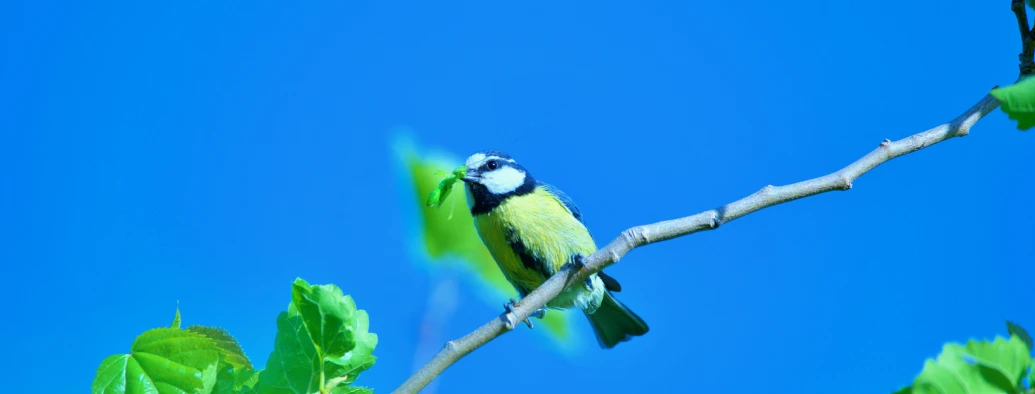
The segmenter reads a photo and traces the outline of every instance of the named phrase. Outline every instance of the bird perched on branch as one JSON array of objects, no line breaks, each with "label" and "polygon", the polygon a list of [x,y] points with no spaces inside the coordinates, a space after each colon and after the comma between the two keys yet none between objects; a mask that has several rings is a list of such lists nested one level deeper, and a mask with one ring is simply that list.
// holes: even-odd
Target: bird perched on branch
[{"label": "bird perched on branch", "polygon": [[[466,195],[478,234],[508,281],[512,284],[522,298],[542,284],[566,264],[582,265],[585,257],[596,251],[595,243],[583,222],[581,213],[571,199],[560,190],[548,184],[535,180],[528,171],[508,155],[498,151],[486,151],[471,155],[465,162],[466,171],[461,180],[465,183]],[[611,295],[621,290],[620,284],[613,278],[601,271],[589,277],[583,284],[571,286],[546,305],[552,309],[580,308],[589,320],[601,347],[608,348],[648,332],[648,326],[642,319]],[[539,318],[545,317],[546,309],[540,309],[533,315]],[[512,298],[505,307],[509,312],[516,303]]]}]

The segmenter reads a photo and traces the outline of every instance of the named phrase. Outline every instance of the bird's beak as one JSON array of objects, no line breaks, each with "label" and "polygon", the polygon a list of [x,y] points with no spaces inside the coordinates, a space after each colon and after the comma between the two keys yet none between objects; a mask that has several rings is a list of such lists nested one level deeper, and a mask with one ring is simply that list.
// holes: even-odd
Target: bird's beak
[{"label": "bird's beak", "polygon": [[467,169],[465,176],[461,179],[466,183],[476,183],[481,180],[480,174],[476,171],[472,169]]}]

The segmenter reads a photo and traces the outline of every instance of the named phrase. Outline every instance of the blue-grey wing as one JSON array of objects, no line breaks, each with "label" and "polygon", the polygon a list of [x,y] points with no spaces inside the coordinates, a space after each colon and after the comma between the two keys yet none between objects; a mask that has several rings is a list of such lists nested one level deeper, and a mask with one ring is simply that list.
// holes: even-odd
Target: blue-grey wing
[{"label": "blue-grey wing", "polygon": [[537,180],[536,182],[538,187],[542,187],[547,191],[556,196],[572,214],[576,219],[582,222],[582,215],[578,208],[572,199],[561,190],[551,185]]},{"label": "blue-grey wing", "polygon": [[[548,184],[541,182],[537,180],[537,186],[543,188],[550,193],[554,195],[561,201],[577,220],[583,222],[581,213],[572,199],[561,190]],[[603,282],[607,291],[617,292],[621,292],[621,286],[619,282],[612,277],[606,274],[602,271],[598,271],[597,275]],[[526,266],[534,266],[534,262],[526,262],[524,258],[522,259]]]}]

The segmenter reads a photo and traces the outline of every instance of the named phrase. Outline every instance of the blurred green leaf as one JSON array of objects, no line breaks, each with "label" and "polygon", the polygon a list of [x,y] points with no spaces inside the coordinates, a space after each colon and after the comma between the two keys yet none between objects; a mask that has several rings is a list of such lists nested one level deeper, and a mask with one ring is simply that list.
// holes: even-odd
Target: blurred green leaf
[{"label": "blurred green leaf", "polygon": [[921,373],[915,379],[912,386],[901,389],[895,393],[932,394],[974,394],[1017,393],[1021,392],[1021,378],[1031,365],[1031,357],[1027,352],[1026,346],[1020,338],[1014,336],[1008,340],[998,336],[993,342],[972,340],[961,346],[954,343],[946,344],[937,359],[927,359]]},{"label": "blurred green leaf", "polygon": [[1035,350],[1032,346],[1032,338],[1024,328],[1017,324],[1010,321],[1006,321],[1008,332],[1011,336],[1016,335],[1028,347],[1029,352]]},{"label": "blurred green leaf", "polygon": [[[441,203],[448,206],[439,209],[427,207],[426,199],[438,185],[444,174],[449,174],[462,161],[448,154],[419,153],[413,141],[402,134],[395,142],[395,152],[404,165],[406,178],[412,186],[412,203],[419,213],[421,245],[433,264],[456,264],[462,267],[462,272],[469,273],[477,282],[492,291],[480,293],[487,304],[496,306],[507,298],[516,297],[517,293],[503,275],[477,233],[463,192],[456,191]],[[562,311],[551,311],[544,319],[536,321],[537,332],[546,332],[555,342],[555,348],[559,349],[574,342],[571,331],[573,314]]]},{"label": "blurred green leaf", "polygon": [[990,394],[1003,392],[983,379],[978,368],[968,363],[963,359],[962,348],[958,345],[953,344],[946,346],[937,361],[928,359],[923,370],[914,382],[912,393],[918,394],[948,394],[952,393],[967,394],[985,393]]},{"label": "blurred green leaf", "polygon": [[103,360],[91,387],[93,394],[150,393],[176,393],[207,394],[211,392],[216,379],[216,367],[219,357],[219,350],[212,341],[203,335],[174,328],[158,328],[143,333],[132,344],[130,354],[114,355]]},{"label": "blurred green leaf", "polygon": [[1027,77],[1018,82],[1006,87],[992,89],[991,94],[1002,102],[1001,109],[1007,114],[1010,119],[1017,121],[1017,128],[1020,130],[1028,130],[1035,125],[1035,77]]},{"label": "blurred green leaf", "polygon": [[1028,378],[1029,392],[1035,393],[1035,366],[1030,367],[1030,374],[1029,372]]},{"label": "blurred green leaf", "polygon": [[992,342],[970,340],[966,345],[964,352],[975,359],[976,363],[982,367],[982,372],[987,381],[999,384],[1001,379],[990,374],[990,370],[1002,374],[1009,386],[1013,388],[1019,387],[1024,375],[1033,361],[1027,346],[1022,339],[1015,335],[1008,339],[998,337]]},{"label": "blurred green leaf", "polygon": [[[419,208],[423,227],[423,242],[427,252],[433,258],[450,257],[459,258],[475,270],[475,274],[502,294],[516,294],[512,286],[506,280],[477,233],[463,193],[453,193],[452,198],[459,201],[442,203],[460,205],[451,209],[439,209],[428,207],[423,203],[424,197],[429,195],[437,186],[440,178],[436,173],[450,171],[449,166],[432,160],[423,160],[411,152],[406,158],[416,193],[414,201]],[[453,211],[451,220],[449,211]]]}]

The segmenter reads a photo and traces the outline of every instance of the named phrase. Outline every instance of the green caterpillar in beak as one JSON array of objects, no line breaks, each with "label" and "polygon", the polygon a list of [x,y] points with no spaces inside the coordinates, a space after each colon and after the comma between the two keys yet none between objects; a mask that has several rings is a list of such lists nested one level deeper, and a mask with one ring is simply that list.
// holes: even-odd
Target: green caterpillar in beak
[{"label": "green caterpillar in beak", "polygon": [[465,165],[460,165],[450,174],[445,178],[440,181],[436,188],[432,190],[427,201],[427,207],[440,207],[443,201],[447,198],[456,182],[460,182],[466,175],[467,170]]}]

